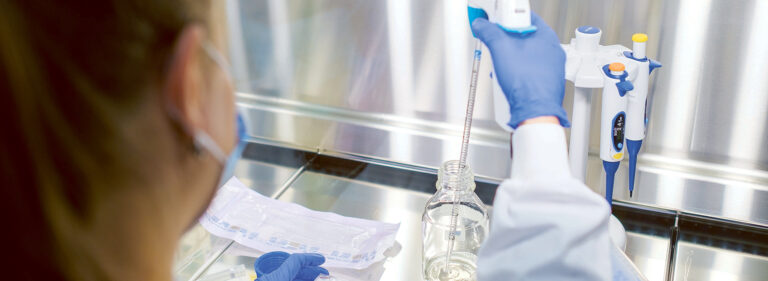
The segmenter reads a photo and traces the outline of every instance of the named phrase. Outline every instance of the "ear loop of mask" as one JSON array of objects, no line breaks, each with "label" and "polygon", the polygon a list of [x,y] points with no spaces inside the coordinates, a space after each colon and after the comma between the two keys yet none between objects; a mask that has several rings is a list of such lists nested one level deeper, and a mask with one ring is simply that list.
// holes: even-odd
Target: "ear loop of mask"
[{"label": "ear loop of mask", "polygon": [[201,147],[209,152],[218,162],[222,164],[226,162],[227,156],[221,148],[210,136],[210,135],[201,130],[195,132],[193,137],[195,146],[199,148]]},{"label": "ear loop of mask", "polygon": [[[218,162],[224,165],[226,164],[228,157],[221,147],[212,139],[210,135],[199,129],[194,135],[195,144],[201,146],[207,150],[216,158]],[[202,48],[224,73],[225,78],[231,86],[232,82],[227,61],[219,51],[208,41],[204,41],[201,45]],[[240,138],[240,135],[235,137]],[[239,129],[235,132],[238,133]]]},{"label": "ear loop of mask", "polygon": [[217,65],[225,74],[225,79],[232,85],[234,85],[232,80],[232,76],[229,70],[230,69],[226,59],[209,41],[204,41],[201,45],[203,49],[208,55]]},{"label": "ear loop of mask", "polygon": [[[241,114],[236,113],[235,119],[237,143],[236,144],[229,156],[225,156],[221,162],[223,166],[219,179],[218,187],[222,186],[233,175],[236,164],[240,158],[246,146],[244,139],[246,132],[244,121]],[[208,42],[205,42],[202,46],[215,63],[219,66],[224,73],[230,85],[234,85],[232,82],[232,77],[229,71],[229,66],[227,61],[221,53]],[[211,139],[209,147],[218,147]]]},{"label": "ear loop of mask", "polygon": [[[170,109],[172,117],[178,121],[186,131],[192,135],[194,147],[197,152],[203,149],[207,150],[220,164],[225,165],[227,161],[227,155],[223,150],[209,134],[202,130],[196,130],[180,121],[178,117],[179,112],[175,107]],[[225,73],[225,79],[231,84],[232,80],[227,65],[228,65],[222,54],[215,49],[210,42],[206,41],[201,44],[202,48],[206,53],[219,67]]]}]

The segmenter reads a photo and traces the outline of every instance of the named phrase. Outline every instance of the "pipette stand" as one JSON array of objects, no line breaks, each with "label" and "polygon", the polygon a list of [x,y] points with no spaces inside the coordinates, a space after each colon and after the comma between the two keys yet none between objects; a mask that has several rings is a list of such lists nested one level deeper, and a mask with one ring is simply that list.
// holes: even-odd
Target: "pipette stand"
[{"label": "pipette stand", "polygon": [[570,130],[570,136],[569,157],[572,175],[583,182],[585,181],[589,143],[592,97],[592,89],[603,89],[604,83],[603,66],[614,62],[620,62],[624,64],[629,75],[628,80],[633,81],[637,75],[638,64],[633,60],[626,58],[622,53],[631,50],[621,45],[614,45],[604,46],[600,45],[601,29],[590,26],[583,26],[576,29],[576,35],[569,44],[561,44],[566,53],[566,79],[574,83],[574,93],[572,113],[572,126]]}]

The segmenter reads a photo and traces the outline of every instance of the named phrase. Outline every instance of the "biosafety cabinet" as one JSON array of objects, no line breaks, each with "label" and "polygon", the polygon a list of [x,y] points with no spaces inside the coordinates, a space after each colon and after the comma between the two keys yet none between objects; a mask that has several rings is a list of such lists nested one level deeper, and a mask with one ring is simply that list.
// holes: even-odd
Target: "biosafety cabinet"
[{"label": "biosafety cabinet", "polygon": [[[400,252],[372,271],[373,280],[419,280],[421,268],[421,215],[434,187],[438,167],[445,161],[458,158],[474,38],[470,35],[465,1],[349,0],[300,1],[284,0],[218,0],[219,23],[226,26],[232,72],[235,79],[238,106],[248,123],[249,143],[235,173],[248,186],[265,195],[312,209],[401,224],[397,237]],[[768,1],[686,0],[612,1],[531,0],[532,9],[551,25],[563,43],[567,43],[581,24],[602,29],[602,44],[632,46],[631,35],[640,32],[648,34],[647,54],[665,65],[650,77],[646,137],[640,154],[633,198],[627,191],[626,160],[616,176],[612,211],[627,230],[626,254],[649,280],[768,280],[768,63]],[[468,160],[476,175],[476,193],[491,210],[496,187],[510,172],[510,135],[494,123],[491,79],[480,79]],[[188,232],[178,249],[175,273],[178,280],[191,280],[240,264],[253,264],[254,257],[238,256],[238,243],[210,235],[198,226]],[[591,125],[586,184],[602,196],[604,183],[599,152],[598,116]],[[570,112],[574,85],[568,81],[564,105]],[[592,114],[600,114],[600,95],[595,93]],[[483,60],[480,73],[490,74],[489,59]]]}]

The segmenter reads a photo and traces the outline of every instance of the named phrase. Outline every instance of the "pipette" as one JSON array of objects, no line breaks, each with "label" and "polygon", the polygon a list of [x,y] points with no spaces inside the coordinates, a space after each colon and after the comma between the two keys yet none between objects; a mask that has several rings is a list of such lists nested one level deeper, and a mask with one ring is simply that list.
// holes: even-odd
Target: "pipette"
[{"label": "pipette", "polygon": [[640,33],[632,35],[633,47],[633,51],[624,51],[624,56],[630,59],[637,61],[639,66],[637,77],[633,83],[636,87],[629,94],[627,110],[626,144],[629,158],[629,193],[631,198],[634,190],[637,156],[644,140],[647,121],[647,103],[649,76],[654,69],[661,67],[660,63],[646,57],[646,42],[648,38],[646,34]]},{"label": "pipette", "polygon": [[627,92],[633,90],[633,85],[628,79],[629,75],[625,68],[625,64],[618,62],[604,65],[602,69],[604,74],[605,81],[602,93],[600,155],[606,175],[606,200],[611,204],[615,174],[619,166],[620,162],[624,157],[624,150],[626,119],[627,98],[625,97]]},{"label": "pipette", "polygon": [[478,76],[482,53],[482,44],[480,40],[476,39],[475,42],[474,56],[471,76],[470,79],[469,92],[465,115],[465,119],[462,137],[462,141],[460,157],[459,161],[460,169],[464,168],[466,164],[467,152],[473,116],[474,106],[476,94]]},{"label": "pipette", "polygon": [[[466,161],[472,121],[477,87],[477,81],[481,59],[482,51],[482,42],[476,38],[475,45],[472,72],[471,74],[469,92],[465,116],[465,118],[459,164],[459,171],[463,170],[466,166]],[[446,253],[445,262],[445,266],[438,276],[442,280],[447,280],[450,276],[450,272],[449,265],[455,242],[458,216],[458,193],[455,193],[452,204],[448,249]]]},{"label": "pipette", "polygon": [[[470,25],[477,17],[489,18],[490,21],[499,24],[500,27],[508,32],[523,34],[533,32],[537,29],[531,25],[530,4],[528,0],[470,0],[468,3],[468,16]],[[469,92],[464,125],[461,150],[459,162],[459,170],[463,170],[466,166],[467,155],[475,101],[478,77],[482,52],[482,42],[476,38],[475,43],[473,63],[472,71],[470,79]],[[459,211],[458,194],[455,194],[452,202],[451,219],[449,233],[448,249],[446,253],[445,264],[439,275],[439,279],[448,281],[451,277],[451,272],[449,267],[456,237],[456,233]]]},{"label": "pipette", "polygon": [[[566,79],[573,82],[574,90],[573,116],[570,143],[570,162],[573,176],[583,181],[586,175],[586,169],[590,127],[591,88],[603,88],[601,114],[600,157],[603,161],[603,167],[606,173],[606,200],[611,203],[615,174],[621,161],[627,153],[630,157],[630,170],[634,169],[632,149],[640,146],[633,146],[632,137],[644,133],[645,96],[638,98],[641,90],[644,94],[648,88],[639,90],[634,86],[637,81],[646,81],[639,84],[647,86],[647,76],[641,77],[643,73],[647,74],[649,68],[642,68],[641,59],[633,58],[629,49],[620,45],[612,45],[604,46],[599,44],[601,32],[598,28],[591,26],[582,26],[576,29],[576,35],[569,44],[562,45],[566,53]],[[611,70],[609,63],[621,63],[624,67],[618,67],[616,71]],[[644,43],[638,47],[636,42],[635,49],[644,56]]]}]

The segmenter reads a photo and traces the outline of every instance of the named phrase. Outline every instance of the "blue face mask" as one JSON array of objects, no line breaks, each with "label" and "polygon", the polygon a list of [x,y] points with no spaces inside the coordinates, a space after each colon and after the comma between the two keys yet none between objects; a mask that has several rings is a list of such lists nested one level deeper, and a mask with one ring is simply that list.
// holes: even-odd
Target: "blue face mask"
[{"label": "blue face mask", "polygon": [[[245,125],[241,114],[237,111],[234,121],[236,124],[236,131],[237,143],[234,149],[227,155],[217,143],[205,132],[201,130],[193,133],[195,147],[204,149],[210,153],[222,166],[222,171],[218,181],[217,188],[221,186],[233,176],[235,167],[241,156],[246,145],[245,139],[246,135]],[[226,75],[227,79],[231,81],[226,62],[221,54],[209,43],[202,44],[203,49],[222,70]]]},{"label": "blue face mask", "polygon": [[234,175],[235,166],[242,156],[242,154],[247,144],[245,140],[246,134],[246,128],[241,114],[238,112],[236,116],[237,143],[233,151],[229,155],[226,160],[223,164],[223,169],[217,187],[220,187]]}]

